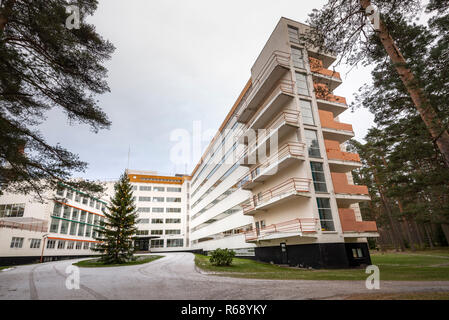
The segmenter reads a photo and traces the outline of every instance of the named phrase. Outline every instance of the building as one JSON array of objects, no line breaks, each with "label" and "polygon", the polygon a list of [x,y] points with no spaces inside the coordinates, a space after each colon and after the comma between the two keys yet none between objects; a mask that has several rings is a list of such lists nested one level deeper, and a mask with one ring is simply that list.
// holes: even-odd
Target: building
[{"label": "building", "polygon": [[[159,175],[155,172],[145,171],[127,170],[128,176],[133,187],[133,192],[138,214],[137,227],[138,225],[137,239],[135,240],[136,250],[157,252],[164,251],[180,251],[187,250],[189,246],[189,218],[188,211],[189,177],[184,175],[170,176],[165,176]],[[113,196],[113,189],[114,181],[107,183],[107,190],[108,198]]]},{"label": "building", "polygon": [[44,193],[45,202],[38,201],[34,195],[4,194],[0,198],[0,265],[8,265],[28,263],[40,261],[42,254],[44,262],[66,258],[90,256],[98,254],[91,250],[97,242],[95,238],[95,229],[99,227],[104,218],[103,210],[105,209],[106,202],[72,188],[61,183],[56,191]]},{"label": "building", "polygon": [[351,170],[361,167],[359,155],[346,152],[345,142],[353,137],[354,133],[351,125],[339,122],[338,116],[348,108],[345,98],[334,95],[333,91],[342,83],[339,73],[328,69],[337,58],[330,54],[324,54],[300,45],[300,36],[309,26],[282,17],[251,69],[251,78],[246,85],[192,174],[191,186],[190,229],[191,248],[208,251],[219,247],[235,249],[238,255],[251,256],[262,261],[316,267],[345,267],[371,263],[366,237],[378,237],[376,222],[362,221],[358,202],[370,200],[367,187],[353,184]]}]

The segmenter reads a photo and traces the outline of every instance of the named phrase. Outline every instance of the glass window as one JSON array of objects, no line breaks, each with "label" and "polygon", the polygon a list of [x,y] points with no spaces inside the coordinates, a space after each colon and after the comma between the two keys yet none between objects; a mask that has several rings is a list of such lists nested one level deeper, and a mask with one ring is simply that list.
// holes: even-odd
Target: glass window
[{"label": "glass window", "polygon": [[163,223],[163,219],[161,219],[155,218],[157,219],[152,219],[151,222],[153,224],[161,224]]},{"label": "glass window", "polygon": [[95,204],[95,200],[92,198],[90,198],[89,206],[93,208],[94,208]]},{"label": "glass window", "polygon": [[318,192],[327,192],[327,189],[325,177],[323,166],[323,164],[318,162],[311,162],[311,168],[314,185],[315,191]]},{"label": "glass window", "polygon": [[154,191],[163,192],[165,191],[165,187],[154,187],[153,189]]},{"label": "glass window", "polygon": [[64,221],[61,221],[60,233],[63,234],[67,234],[68,232],[69,223],[70,222],[62,220]]},{"label": "glass window", "polygon": [[151,248],[163,248],[164,246],[164,240],[162,239],[158,239],[156,240],[151,240]]},{"label": "glass window", "polygon": [[52,218],[50,228],[50,232],[54,233],[58,233],[59,225],[60,220],[58,219],[56,219]]},{"label": "glass window", "polygon": [[81,211],[80,220],[80,222],[86,222],[87,214],[87,212],[85,211]]},{"label": "glass window", "polygon": [[66,196],[67,199],[72,200],[73,198],[73,194],[74,194],[73,190],[69,189],[67,189]]},{"label": "glass window", "polygon": [[163,230],[151,230],[151,235],[161,235],[163,234]]},{"label": "glass window", "polygon": [[168,202],[181,202],[181,198],[179,198],[167,197],[166,200]]},{"label": "glass window", "polygon": [[307,96],[311,96],[310,95],[308,87],[307,78],[305,74],[297,73],[296,74],[296,83],[298,94]]},{"label": "glass window", "polygon": [[151,202],[151,197],[139,197],[139,201]]},{"label": "glass window", "polygon": [[136,222],[138,224],[149,224],[150,222],[150,220],[148,219],[137,219]]},{"label": "glass window", "polygon": [[139,212],[151,212],[151,207],[140,207],[136,210]]},{"label": "glass window", "polygon": [[302,118],[304,124],[313,125],[315,125],[312,108],[312,104],[311,101],[304,100],[300,100],[300,103]]},{"label": "glass window", "polygon": [[76,234],[78,223],[74,222],[71,222],[70,229],[70,235],[76,235]]},{"label": "glass window", "polygon": [[139,189],[141,191],[151,191],[151,186],[140,186]]},{"label": "glass window", "polygon": [[153,202],[164,202],[164,197],[153,197]]},{"label": "glass window", "polygon": [[304,69],[305,68],[304,61],[303,52],[301,49],[294,47],[291,48],[292,53],[292,57],[293,63],[295,67]]},{"label": "glass window", "polygon": [[68,219],[70,219],[71,213],[72,208],[68,206],[65,205],[63,211],[63,218]]},{"label": "glass window", "polygon": [[73,208],[72,213],[72,219],[70,220],[78,221],[79,214],[79,210],[75,208]]},{"label": "glass window", "polygon": [[58,243],[57,249],[65,249],[65,247],[66,241],[62,240],[59,240]]},{"label": "glass window", "polygon": [[322,231],[333,231],[335,230],[334,225],[330,203],[330,199],[326,198],[317,198],[317,202],[320,219]]},{"label": "glass window", "polygon": [[166,219],[165,222],[168,223],[175,223],[173,224],[181,223],[181,219]]},{"label": "glass window", "polygon": [[157,213],[162,213],[164,212],[164,208],[162,208],[154,207],[152,210],[152,212]]},{"label": "glass window", "polygon": [[92,224],[93,220],[93,214],[92,213],[88,213],[88,218],[87,222],[88,224]]},{"label": "glass window", "polygon": [[167,187],[167,192],[181,192],[181,188],[169,187]]},{"label": "glass window", "polygon": [[40,248],[41,239],[31,239],[30,246],[30,248]]},{"label": "glass window", "polygon": [[56,245],[56,240],[48,240],[47,243],[47,247],[45,248],[50,249],[54,249]]},{"label": "glass window", "polygon": [[91,237],[92,226],[88,225],[86,227],[85,237]]},{"label": "glass window", "polygon": [[5,205],[0,205],[0,217],[23,217],[24,212],[25,204],[3,204]]},{"label": "glass window", "polygon": [[83,245],[83,249],[85,250],[89,249],[89,242],[85,242]]},{"label": "glass window", "polygon": [[57,195],[62,197],[63,195],[64,197],[64,191],[65,191],[64,187],[60,186],[58,186],[57,189],[56,193]]},{"label": "glass window", "polygon": [[84,224],[80,224],[78,228],[78,236],[84,236],[84,230],[85,226]]},{"label": "glass window", "polygon": [[67,249],[73,249],[74,247],[74,241],[69,241],[67,245]]},{"label": "glass window", "polygon": [[179,213],[181,212],[181,208],[167,208],[167,213]]},{"label": "glass window", "polygon": [[79,250],[82,248],[82,242],[78,241],[77,240],[75,247],[78,251]]},{"label": "glass window", "polygon": [[173,229],[171,230],[165,230],[165,234],[167,235],[180,234],[181,234],[181,230]]},{"label": "glass window", "polygon": [[290,26],[288,26],[288,33],[290,42],[294,43],[298,43],[299,45],[299,30],[297,28]]},{"label": "glass window", "polygon": [[23,242],[24,238],[18,237],[12,237],[11,244],[10,243],[10,248],[22,248],[23,244]]},{"label": "glass window", "polygon": [[56,202],[55,201],[53,212],[53,216],[59,217],[61,216],[61,212],[62,206],[60,203]]},{"label": "glass window", "polygon": [[167,247],[182,247],[183,245],[183,239],[167,239]]},{"label": "glass window", "polygon": [[80,202],[81,200],[81,196],[77,191],[75,194],[75,202]]},{"label": "glass window", "polygon": [[317,134],[317,132],[312,130],[305,130],[305,136],[309,154],[310,157],[320,158],[321,157],[318,139]]}]

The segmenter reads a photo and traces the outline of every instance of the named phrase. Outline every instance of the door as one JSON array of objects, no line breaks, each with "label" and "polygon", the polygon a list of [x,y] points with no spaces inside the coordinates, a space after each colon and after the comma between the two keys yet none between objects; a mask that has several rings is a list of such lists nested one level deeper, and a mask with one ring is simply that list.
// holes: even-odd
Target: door
[{"label": "door", "polygon": [[281,248],[281,263],[284,264],[288,264],[288,260],[287,249],[286,243],[282,243],[280,244]]}]

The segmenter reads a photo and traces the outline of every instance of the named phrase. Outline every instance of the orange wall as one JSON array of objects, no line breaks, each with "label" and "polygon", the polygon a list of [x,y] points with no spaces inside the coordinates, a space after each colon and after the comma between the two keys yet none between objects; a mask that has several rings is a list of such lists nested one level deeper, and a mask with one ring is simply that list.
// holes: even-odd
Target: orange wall
[{"label": "orange wall", "polygon": [[338,130],[342,130],[349,131],[353,132],[353,128],[352,125],[339,122],[334,120],[333,113],[328,111],[320,110],[319,109],[319,114],[321,122],[321,127],[326,128]]},{"label": "orange wall", "polygon": [[358,154],[354,153],[350,153],[341,151],[340,145],[338,141],[328,140],[324,140],[327,154],[329,159],[338,160],[349,161],[360,162],[360,158]]},{"label": "orange wall", "polygon": [[377,226],[375,221],[356,221],[354,211],[351,209],[339,208],[339,215],[343,233],[344,232],[377,232]]},{"label": "orange wall", "polygon": [[353,185],[349,185],[348,182],[347,178],[346,173],[339,173],[331,172],[331,175],[333,183],[335,193],[346,194],[352,194],[367,195],[369,194],[368,189],[366,186]]}]

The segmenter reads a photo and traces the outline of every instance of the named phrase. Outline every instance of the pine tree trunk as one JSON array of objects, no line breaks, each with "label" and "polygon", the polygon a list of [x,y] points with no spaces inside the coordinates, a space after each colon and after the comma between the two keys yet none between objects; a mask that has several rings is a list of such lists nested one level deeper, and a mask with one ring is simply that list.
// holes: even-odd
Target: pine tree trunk
[{"label": "pine tree trunk", "polygon": [[424,229],[426,233],[426,237],[427,236],[430,248],[433,249],[434,247],[432,239],[431,232],[429,232],[428,225],[426,224],[424,224]]},{"label": "pine tree trunk", "polygon": [[447,224],[443,224],[445,223],[441,224],[441,227],[445,236],[446,240],[446,241],[449,245],[449,225]]},{"label": "pine tree trunk", "polygon": [[417,223],[415,219],[413,219],[413,224],[416,231],[416,234],[418,238],[419,244],[420,242],[420,247],[423,248],[424,248],[425,244],[423,238],[421,234],[421,231],[418,224]]},{"label": "pine tree trunk", "polygon": [[[407,220],[404,215],[403,215],[402,219],[405,232],[409,240],[410,247],[412,251],[416,251],[415,245],[412,237],[408,221]],[[398,203],[399,209],[401,214],[403,214],[403,208],[402,203],[399,199],[398,201]]]},{"label": "pine tree trunk", "polygon": [[0,35],[2,34],[5,28],[11,14],[11,12],[16,1],[17,0],[6,0],[2,8],[0,8]]},{"label": "pine tree trunk", "polygon": [[[395,43],[383,21],[380,18],[378,35],[384,47],[410,96],[414,104],[432,137],[436,143],[445,160],[446,166],[449,167],[449,133],[444,127],[440,119],[428,100],[423,90],[419,85],[417,80],[412,72],[407,66],[406,60]],[[371,5],[371,1],[367,0],[360,0],[361,7],[366,10]]]}]

